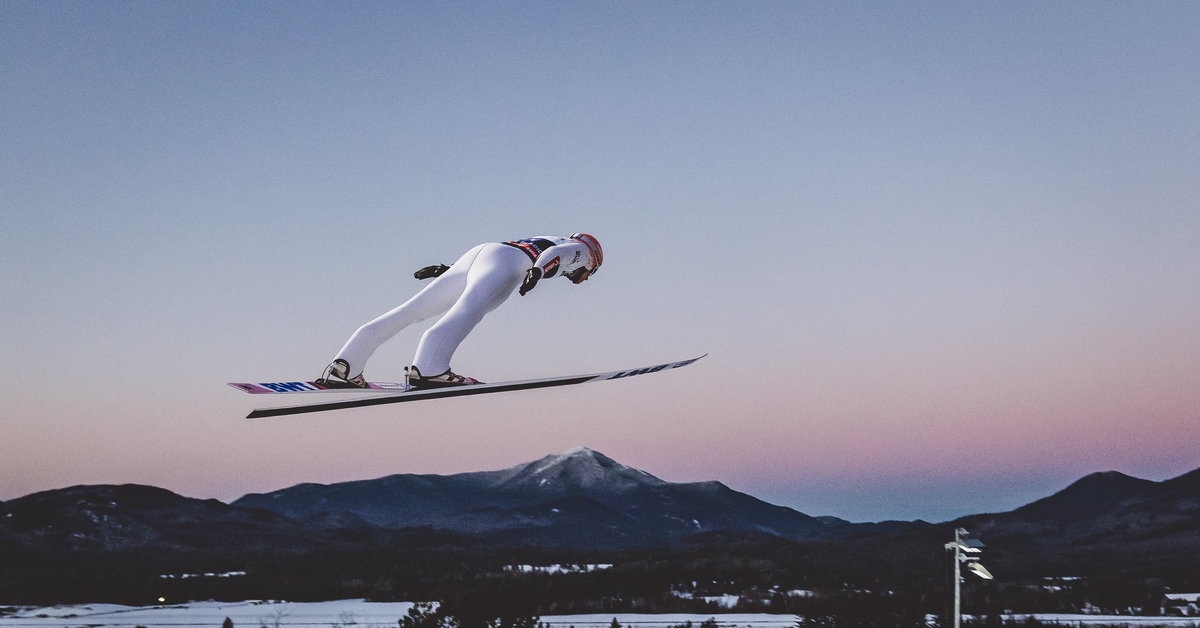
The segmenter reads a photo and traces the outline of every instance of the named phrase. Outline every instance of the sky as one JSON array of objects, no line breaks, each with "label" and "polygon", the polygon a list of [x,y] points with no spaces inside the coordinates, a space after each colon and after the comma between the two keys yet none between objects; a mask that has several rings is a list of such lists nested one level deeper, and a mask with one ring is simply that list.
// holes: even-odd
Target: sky
[{"label": "sky", "polygon": [[[950,518],[1013,509],[1102,470],[1162,481],[1200,467],[1200,58],[1200,4],[1180,2],[187,2],[5,2],[0,7],[0,344],[6,378],[0,411],[0,501],[76,484],[139,483],[221,501],[301,483],[502,469],[583,445],[672,482],[712,480],[801,512],[864,521]],[[275,402],[237,392],[224,382],[314,379],[358,326],[404,301],[421,287],[412,271],[455,258],[478,243],[581,231],[595,234],[605,247],[605,267],[584,285],[549,280],[489,314],[454,355],[454,371],[489,382],[607,371],[709,355],[689,368],[603,384],[250,421],[246,412]],[[399,380],[424,327],[398,333],[365,367],[370,380]]]}]

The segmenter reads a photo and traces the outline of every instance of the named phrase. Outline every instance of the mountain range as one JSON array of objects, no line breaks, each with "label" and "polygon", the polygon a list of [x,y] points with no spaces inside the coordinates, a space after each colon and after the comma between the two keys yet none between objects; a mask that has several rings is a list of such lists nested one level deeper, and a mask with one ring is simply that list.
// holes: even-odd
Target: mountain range
[{"label": "mountain range", "polygon": [[619,463],[595,450],[580,448],[503,470],[445,475],[394,475],[376,479],[332,484],[302,484],[268,493],[246,495],[230,503],[188,498],[160,488],[134,485],[79,486],[43,492],[0,503],[0,551],[108,553],[158,551],[222,554],[253,552],[305,552],[365,547],[379,542],[416,544],[475,543],[497,546],[601,550],[663,547],[714,538],[777,538],[792,542],[887,547],[927,543],[954,527],[964,526],[1002,552],[1012,567],[1072,566],[1134,555],[1167,562],[1200,551],[1200,470],[1163,482],[1147,481],[1112,471],[1088,475],[1057,493],[1009,512],[975,515],[937,525],[924,522],[853,523],[832,517],[813,517],[733,490],[719,482],[673,483]]},{"label": "mountain range", "polygon": [[719,482],[670,483],[584,447],[503,470],[452,475],[395,475],[373,480],[326,485],[304,484],[269,493],[248,495],[233,502],[232,506],[267,510],[318,526],[353,526],[365,524],[385,528],[431,526],[436,529],[489,537],[501,541],[575,547],[620,547],[660,544],[702,532],[735,530],[768,534],[793,539],[828,537],[828,523],[786,507],[772,505],[731,489]]},{"label": "mountain range", "polygon": [[1112,568],[1123,570],[1142,565],[1158,565],[1160,575],[1182,568],[1200,553],[1200,468],[1181,476],[1161,482],[1150,481],[1111,471],[1090,474],[1059,492],[1006,513],[967,516],[955,522],[997,547],[1010,548],[1024,565],[1036,564],[1042,571],[1099,571]]}]

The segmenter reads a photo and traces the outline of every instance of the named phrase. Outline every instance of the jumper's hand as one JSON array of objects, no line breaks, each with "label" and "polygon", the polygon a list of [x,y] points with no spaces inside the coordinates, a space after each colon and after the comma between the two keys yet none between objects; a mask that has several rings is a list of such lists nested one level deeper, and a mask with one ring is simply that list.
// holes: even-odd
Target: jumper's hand
[{"label": "jumper's hand", "polygon": [[542,272],[540,268],[534,267],[527,272],[526,276],[519,289],[519,294],[523,296],[535,287],[538,282],[542,277]]},{"label": "jumper's hand", "polygon": [[425,267],[420,269],[414,273],[414,277],[419,280],[422,280],[439,276],[446,272],[449,268],[449,266],[439,264]]},{"label": "jumper's hand", "polygon": [[593,272],[584,267],[580,267],[566,275],[569,280],[576,285],[580,284],[588,279]]}]

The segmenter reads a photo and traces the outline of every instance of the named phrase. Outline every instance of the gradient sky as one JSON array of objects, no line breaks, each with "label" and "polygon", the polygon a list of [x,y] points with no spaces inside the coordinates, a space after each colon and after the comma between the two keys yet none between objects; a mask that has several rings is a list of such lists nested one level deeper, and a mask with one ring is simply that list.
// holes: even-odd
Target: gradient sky
[{"label": "gradient sky", "polygon": [[[222,500],[299,483],[498,469],[583,445],[671,481],[720,480],[734,488],[815,516],[944,521],[964,514],[1008,510],[1058,490],[1087,473],[1112,469],[1159,481],[1200,467],[1200,4],[1183,2],[55,2],[0,1],[0,347],[5,373],[0,421],[0,500],[75,484],[140,483]],[[410,274],[481,242],[578,231],[595,233],[607,249],[604,270],[582,287],[558,279],[509,302],[482,323],[454,357],[455,371],[491,381],[611,370],[710,354],[689,369],[607,384],[257,421],[241,418],[265,401],[225,387],[224,382],[314,378],[357,326],[403,301],[421,286]],[[366,370],[372,379],[400,379],[422,330],[414,327],[380,350]]]}]

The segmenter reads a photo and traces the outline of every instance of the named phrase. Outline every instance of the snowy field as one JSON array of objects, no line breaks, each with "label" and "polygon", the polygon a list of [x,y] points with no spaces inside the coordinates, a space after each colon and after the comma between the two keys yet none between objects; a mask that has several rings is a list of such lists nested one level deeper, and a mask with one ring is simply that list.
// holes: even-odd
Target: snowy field
[{"label": "snowy field", "polygon": [[[269,627],[307,626],[379,628],[396,626],[398,619],[407,613],[412,603],[376,603],[359,600],[343,600],[316,603],[262,602],[200,602],[158,607],[135,607],[100,604],[28,609],[0,617],[0,628],[30,627],[35,628],[133,628],[137,626],[181,628],[201,627],[220,628],[227,617],[238,627]],[[659,628],[692,621],[696,626],[714,614],[618,614],[543,616],[542,621],[554,627],[608,628],[614,617],[623,625]],[[722,626],[756,628],[790,628],[796,624],[795,615],[749,614],[721,614],[714,616]]]},{"label": "snowy field", "polygon": [[[0,616],[0,628],[134,628],[138,626],[149,628],[220,628],[227,617],[236,627],[275,628],[302,626],[381,628],[395,626],[398,619],[407,613],[412,603],[377,603],[358,600],[343,600],[314,603],[267,602],[198,602],[169,606],[141,607],[101,604],[40,608],[22,608],[16,612]],[[617,613],[542,617],[542,621],[554,628],[608,628],[614,618],[623,626],[662,628],[691,621],[695,627],[712,616],[723,628],[793,628],[798,621],[795,615],[735,613],[713,614],[647,614]],[[1200,628],[1200,617],[1189,618],[1041,614],[1033,616],[1043,622],[1082,627],[1120,626],[1124,627],[1153,626],[1190,627]],[[1018,621],[1026,616],[1014,616]]]},{"label": "snowy field", "polygon": [[[1032,616],[1044,623],[1052,623],[1065,626],[1075,626],[1099,628],[1105,626],[1127,628],[1156,626],[1185,627],[1200,627],[1200,617],[1154,617],[1086,615],[1052,614],[1037,614]],[[1018,620],[1027,616],[1020,615],[1013,618]]]}]

